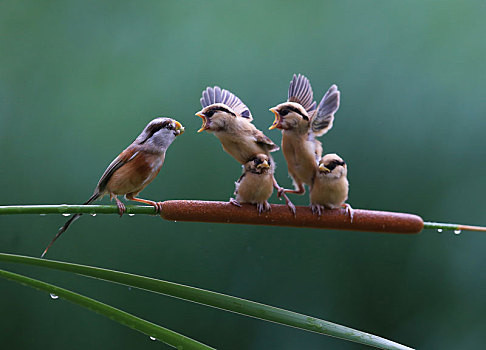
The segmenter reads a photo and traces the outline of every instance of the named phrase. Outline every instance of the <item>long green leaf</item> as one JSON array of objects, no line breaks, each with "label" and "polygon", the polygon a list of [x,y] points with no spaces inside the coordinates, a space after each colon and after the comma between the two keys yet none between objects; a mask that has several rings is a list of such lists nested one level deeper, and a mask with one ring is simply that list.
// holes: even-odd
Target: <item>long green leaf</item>
[{"label": "long green leaf", "polygon": [[36,289],[48,292],[89,309],[107,317],[121,324],[141,332],[176,348],[192,349],[197,350],[202,350],[215,349],[187,337],[165,328],[108,305],[66,289],[18,274],[6,271],[0,269],[0,276],[10,280],[18,282]]},{"label": "long green leaf", "polygon": [[214,292],[170,282],[132,274],[82,265],[9,254],[0,254],[0,261],[14,262],[46,267],[54,269],[67,271],[95,278],[113,282],[146,290],[182,299],[252,317],[330,336],[336,337],[382,349],[399,350],[410,350],[411,348],[377,336],[337,324],[294,312]]}]

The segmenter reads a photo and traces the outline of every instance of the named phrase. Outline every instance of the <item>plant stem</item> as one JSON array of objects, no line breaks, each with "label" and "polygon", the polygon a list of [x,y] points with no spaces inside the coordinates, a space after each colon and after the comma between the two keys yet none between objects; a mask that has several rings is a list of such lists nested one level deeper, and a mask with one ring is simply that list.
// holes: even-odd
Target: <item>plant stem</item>
[{"label": "plant stem", "polygon": [[[163,219],[171,221],[183,221],[263,225],[335,229],[371,232],[412,234],[419,233],[424,229],[486,231],[486,227],[444,223],[424,222],[419,216],[411,214],[369,210],[353,209],[353,222],[344,209],[326,209],[321,216],[314,215],[308,207],[296,207],[297,211],[295,217],[285,205],[271,205],[271,211],[259,214],[254,205],[243,204],[241,208],[235,206],[227,202],[184,200],[169,200],[162,203],[162,211],[160,215]],[[0,215],[31,214],[118,214],[118,208],[114,205],[62,205],[34,205],[0,206]],[[153,206],[139,206],[127,205],[126,214],[134,214],[157,215]]]}]

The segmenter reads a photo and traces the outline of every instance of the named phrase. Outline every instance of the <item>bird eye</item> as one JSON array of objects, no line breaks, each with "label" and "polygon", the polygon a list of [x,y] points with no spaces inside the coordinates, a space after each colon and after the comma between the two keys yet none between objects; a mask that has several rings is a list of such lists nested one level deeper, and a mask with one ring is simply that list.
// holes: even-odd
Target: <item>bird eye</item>
[{"label": "bird eye", "polygon": [[207,112],[206,111],[205,115],[207,118],[211,118],[215,112],[214,110],[211,110]]},{"label": "bird eye", "polygon": [[282,116],[284,116],[288,114],[289,112],[289,110],[288,109],[284,109],[282,110],[278,113]]},{"label": "bird eye", "polygon": [[174,125],[172,123],[168,123],[170,124],[167,124],[166,128],[170,130],[173,130],[174,129]]}]

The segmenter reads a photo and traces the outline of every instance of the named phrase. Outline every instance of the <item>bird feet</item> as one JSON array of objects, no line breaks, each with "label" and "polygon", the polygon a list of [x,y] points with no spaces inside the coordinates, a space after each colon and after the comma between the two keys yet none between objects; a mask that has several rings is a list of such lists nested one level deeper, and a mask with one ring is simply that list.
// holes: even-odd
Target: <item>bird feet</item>
[{"label": "bird feet", "polygon": [[353,221],[354,211],[352,207],[349,204],[345,203],[340,206],[344,208],[345,208],[345,212],[350,216],[350,222],[352,223]]},{"label": "bird feet", "polygon": [[229,203],[234,205],[238,207],[241,207],[241,205],[236,199],[232,198],[230,198]]},{"label": "bird feet", "polygon": [[259,213],[260,214],[267,211],[271,211],[271,207],[270,205],[266,200],[265,202],[259,203],[256,204],[257,208],[257,209]]},{"label": "bird feet", "polygon": [[118,211],[121,218],[124,213],[125,213],[126,209],[124,203],[115,196],[114,199],[115,197],[116,204],[118,208]]},{"label": "bird feet", "polygon": [[313,214],[318,215],[320,217],[324,211],[325,209],[325,207],[321,205],[315,204],[311,204],[310,207],[311,211],[312,209]]}]

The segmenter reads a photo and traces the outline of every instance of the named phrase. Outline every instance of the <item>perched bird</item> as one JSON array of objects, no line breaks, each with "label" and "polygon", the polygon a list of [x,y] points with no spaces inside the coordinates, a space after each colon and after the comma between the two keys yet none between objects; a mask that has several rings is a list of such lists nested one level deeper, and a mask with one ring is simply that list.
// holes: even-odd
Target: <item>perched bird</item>
[{"label": "perched bird", "polygon": [[277,128],[282,130],[282,150],[287,162],[289,175],[293,178],[295,190],[284,189],[284,192],[300,194],[305,194],[304,184],[311,186],[316,172],[317,164],[322,155],[322,144],[315,138],[325,134],[332,128],[335,114],[339,107],[340,93],[336,85],[332,85],[326,93],[316,108],[316,103],[313,99],[313,92],[309,81],[304,75],[293,75],[288,92],[288,101],[280,104],[270,109],[275,115],[275,120],[269,129]]},{"label": "perched bird", "polygon": [[[267,155],[272,162],[270,153],[279,150],[279,147],[252,124],[253,118],[249,109],[239,98],[229,91],[216,86],[210,87],[203,91],[200,101],[203,109],[195,114],[203,119],[202,127],[197,132],[206,131],[214,134],[220,141],[224,150],[244,166],[246,164],[260,154]],[[273,183],[279,194],[279,198],[282,194],[290,210],[295,214],[295,207],[284,193],[284,189],[280,187],[274,178],[272,173]]]},{"label": "perched bird", "polygon": [[[95,189],[93,195],[83,204],[86,205],[109,194],[110,199],[115,199],[118,207],[120,216],[126,211],[125,206],[117,196],[122,194],[126,199],[148,204],[154,206],[158,213],[161,209],[161,203],[135,197],[157,176],[164,162],[166,151],[176,137],[184,132],[184,128],[179,122],[170,118],[160,117],[151,121],[133,143],[129,146],[112,161],[101,177]],[[83,214],[76,214],[63,225],[44,251],[42,257],[46,254],[48,250],[55,241],[76,220]]]},{"label": "perched bird", "polygon": [[249,160],[253,158],[258,154],[270,154],[280,148],[251,123],[253,119],[250,111],[246,105],[237,97],[227,90],[216,87],[209,87],[204,91],[200,100],[203,109],[195,114],[203,119],[203,125],[197,132],[206,131],[214,134],[220,141],[224,150],[242,164],[246,164]]},{"label": "perched bird", "polygon": [[348,197],[349,185],[347,177],[347,166],[343,159],[336,154],[326,154],[320,161],[318,165],[317,172],[310,190],[310,206],[313,212],[320,216],[325,208],[334,209],[344,207],[349,214],[352,222],[353,218],[353,212],[351,206],[345,203]]},{"label": "perched bird", "polygon": [[232,198],[230,199],[230,203],[240,207],[240,203],[246,203],[255,204],[259,213],[271,210],[270,204],[267,201],[273,192],[274,182],[274,165],[272,159],[268,156],[264,154],[259,154],[243,166],[243,173],[237,182],[235,182],[235,192],[234,192],[236,199]]}]

